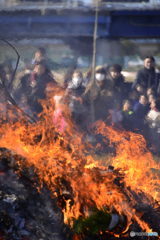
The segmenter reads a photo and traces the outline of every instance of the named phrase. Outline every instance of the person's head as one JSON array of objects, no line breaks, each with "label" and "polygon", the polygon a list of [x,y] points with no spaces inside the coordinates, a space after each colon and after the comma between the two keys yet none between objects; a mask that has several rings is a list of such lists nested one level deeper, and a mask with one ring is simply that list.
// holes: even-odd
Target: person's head
[{"label": "person's head", "polygon": [[139,101],[142,105],[146,106],[148,102],[147,98],[148,97],[144,94],[140,96]]},{"label": "person's head", "polygon": [[12,74],[8,73],[6,74],[6,78],[9,82],[12,78]]},{"label": "person's head", "polygon": [[113,107],[114,109],[119,110],[121,109],[121,104],[119,100],[117,99],[115,99],[113,103]]},{"label": "person's head", "polygon": [[31,69],[27,66],[26,68],[25,66],[24,73],[25,75],[26,73],[26,75],[31,73]]},{"label": "person's head", "polygon": [[76,70],[73,72],[72,78],[72,82],[75,87],[79,87],[82,83],[83,79],[83,75],[80,71]]},{"label": "person's head", "polygon": [[151,95],[149,94],[154,94],[155,91],[153,87],[149,87],[147,90],[147,96]]},{"label": "person's head", "polygon": [[64,77],[64,80],[68,82],[72,79],[73,74],[77,67],[77,66],[78,65],[74,64],[70,66],[67,71]]},{"label": "person's head", "polygon": [[104,66],[97,66],[95,70],[95,77],[98,82],[101,83],[106,79],[106,72],[104,68],[102,67]]},{"label": "person's head", "polygon": [[150,105],[150,108],[153,109],[156,107],[155,100],[156,102],[155,98],[154,101],[153,99]]},{"label": "person's head", "polygon": [[130,111],[132,108],[132,102],[131,101],[127,99],[127,100],[124,101],[123,106],[123,110],[126,111]]},{"label": "person's head", "polygon": [[35,65],[39,64],[48,65],[46,63],[46,59],[43,57],[42,57],[35,59],[34,64]]},{"label": "person's head", "polygon": [[135,100],[139,99],[139,92],[135,89],[133,89],[130,93],[129,95],[130,99]]},{"label": "person's head", "polygon": [[142,85],[141,84],[137,84],[136,88],[140,95],[145,93],[146,92],[146,88]]},{"label": "person's head", "polygon": [[12,72],[12,65],[10,64],[8,64],[4,66],[4,72],[7,74]]},{"label": "person's head", "polygon": [[153,69],[155,66],[155,60],[153,56],[146,56],[145,60],[144,61],[144,67],[149,70]]},{"label": "person's head", "polygon": [[156,97],[154,94],[149,94],[148,99],[149,104],[150,103],[157,98]]},{"label": "person's head", "polygon": [[46,66],[45,65],[41,63],[37,63],[34,68],[34,72],[37,73],[35,74],[39,76],[44,74],[46,71]]},{"label": "person's head", "polygon": [[44,48],[38,48],[35,53],[35,59],[40,59],[45,57],[45,53],[46,53]]},{"label": "person's head", "polygon": [[111,66],[110,71],[110,73],[113,79],[115,79],[119,78],[120,74],[121,76],[122,67],[118,64],[113,64],[115,65]]}]

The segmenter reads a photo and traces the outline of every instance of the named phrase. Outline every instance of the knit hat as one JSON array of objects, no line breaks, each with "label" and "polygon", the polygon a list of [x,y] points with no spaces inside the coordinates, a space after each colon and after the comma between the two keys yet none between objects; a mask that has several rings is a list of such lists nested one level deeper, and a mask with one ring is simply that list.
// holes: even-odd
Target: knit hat
[{"label": "knit hat", "polygon": [[95,72],[97,73],[106,74],[106,72],[103,66],[99,65],[95,68]]}]

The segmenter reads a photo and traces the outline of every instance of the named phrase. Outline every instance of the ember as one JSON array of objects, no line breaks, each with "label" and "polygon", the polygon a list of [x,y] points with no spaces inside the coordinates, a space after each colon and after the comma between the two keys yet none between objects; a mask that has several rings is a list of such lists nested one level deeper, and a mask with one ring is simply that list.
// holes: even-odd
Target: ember
[{"label": "ember", "polygon": [[[92,225],[84,225],[85,220],[94,215],[92,210],[95,206],[97,213],[101,213],[104,217],[108,216],[108,222],[103,230],[99,229],[96,233],[97,239],[110,237],[110,239],[121,236],[128,240],[130,230],[138,232],[157,232],[160,236],[160,206],[158,202],[160,198],[158,191],[160,184],[158,173],[153,173],[151,168],[159,170],[159,165],[154,162],[152,156],[146,149],[144,139],[139,135],[123,132],[118,132],[113,129],[106,126],[104,122],[99,121],[96,125],[96,133],[104,136],[104,142],[109,140],[116,147],[116,156],[112,160],[112,167],[108,168],[93,159],[91,154],[93,150],[89,144],[84,141],[83,135],[75,125],[72,120],[68,108],[64,105],[60,105],[61,109],[59,117],[66,121],[65,127],[61,132],[58,126],[53,126],[53,117],[57,116],[54,98],[42,102],[44,110],[39,116],[39,119],[36,124],[28,124],[22,119],[16,123],[12,124],[7,124],[3,123],[0,130],[1,134],[0,144],[1,148],[1,159],[6,159],[10,166],[22,176],[18,181],[25,185],[24,176],[27,176],[29,186],[28,191],[34,192],[33,197],[29,197],[21,200],[16,191],[24,191],[24,189],[18,186],[19,190],[12,188],[8,183],[8,193],[2,185],[1,208],[6,210],[10,205],[9,215],[3,217],[4,225],[8,223],[1,231],[3,235],[13,232],[13,228],[16,229],[12,238],[26,235],[30,236],[31,232],[29,225],[32,225],[32,232],[36,231],[30,219],[35,218],[34,211],[41,211],[41,209],[35,210],[32,206],[37,203],[43,198],[43,208],[48,207],[51,212],[52,201],[45,202],[49,193],[45,186],[50,190],[53,199],[54,205],[59,205],[64,215],[63,221],[76,233],[75,227],[75,223],[82,219],[82,226],[79,235],[74,235],[72,239],[81,239],[88,235],[88,239],[93,239],[90,231],[85,231]],[[47,231],[46,236],[51,239],[56,239],[52,230],[52,220],[46,222],[47,226],[40,226],[36,237],[44,238],[41,233]],[[1,173],[1,183],[9,181],[9,177],[18,179],[16,174],[13,170],[7,171],[4,176]],[[13,206],[16,202],[19,210],[21,202],[23,202],[24,214],[18,212]],[[111,227],[110,222],[114,215],[116,218],[115,223]],[[30,186],[36,186],[40,193],[35,192]],[[17,220],[11,215],[12,210],[14,215],[17,213]],[[28,218],[25,214],[32,214]],[[39,213],[39,220],[41,215],[45,213]],[[52,213],[51,214],[53,218],[57,218]],[[55,219],[59,225],[60,220]],[[61,210],[57,210],[59,215]]]}]

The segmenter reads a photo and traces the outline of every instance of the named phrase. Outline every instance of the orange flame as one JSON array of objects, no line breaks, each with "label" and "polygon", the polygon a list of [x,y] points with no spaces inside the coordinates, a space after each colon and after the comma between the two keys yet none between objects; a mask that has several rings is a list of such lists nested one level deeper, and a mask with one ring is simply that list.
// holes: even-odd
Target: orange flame
[{"label": "orange flame", "polygon": [[[87,150],[92,148],[87,142],[83,141],[83,135],[75,125],[66,104],[59,103],[58,106],[62,111],[62,115],[66,122],[64,133],[58,133],[60,125],[54,126],[53,120],[54,112],[56,108],[55,100],[53,96],[42,102],[44,110],[40,115],[36,124],[26,124],[23,118],[14,124],[1,124],[0,134],[1,132],[0,147],[6,147],[10,150],[24,157],[23,159],[16,159],[20,168],[29,167],[33,167],[42,186],[44,182],[53,193],[53,197],[56,196],[55,192],[58,191],[62,196],[65,191],[72,195],[74,200],[72,205],[68,199],[64,213],[64,217],[65,223],[71,222],[72,217],[78,218],[82,213],[89,216],[89,208],[94,204],[99,208],[105,206],[109,206],[112,210],[112,205],[120,215],[125,214],[128,220],[128,228],[131,223],[131,219],[135,219],[140,225],[143,230],[151,231],[147,224],[141,220],[133,208],[134,202],[130,204],[123,192],[115,183],[118,174],[123,176],[124,187],[130,198],[134,201],[134,197],[127,187],[131,187],[132,191],[139,193],[144,192],[150,201],[152,201],[151,195],[155,199],[160,200],[160,197],[157,190],[160,185],[160,180],[158,174],[152,172],[153,168],[159,170],[159,167],[153,159],[151,153],[147,151],[145,141],[142,136],[133,133],[119,132],[110,127],[107,127],[104,122],[100,121],[96,124],[96,133],[101,133],[104,137],[104,139],[109,138],[111,144],[115,144],[117,154],[112,160],[112,164],[115,168],[115,171],[111,172],[99,162],[94,160]],[[67,184],[62,183],[64,178]],[[63,92],[58,94],[63,96]]]}]

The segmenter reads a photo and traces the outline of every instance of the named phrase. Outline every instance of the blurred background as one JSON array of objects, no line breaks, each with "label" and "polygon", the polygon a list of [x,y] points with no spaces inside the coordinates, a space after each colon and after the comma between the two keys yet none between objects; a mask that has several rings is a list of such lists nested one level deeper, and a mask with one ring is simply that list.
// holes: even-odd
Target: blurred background
[{"label": "blurred background", "polygon": [[[30,1],[20,0],[0,0],[0,63],[10,63],[14,69],[17,57],[15,53],[2,39],[8,40],[17,50],[20,56],[20,62],[18,67],[18,71],[22,71],[30,62],[34,55],[34,53],[38,47],[44,47],[46,50],[46,55],[48,59],[48,63],[50,68],[60,74],[65,73],[68,67],[76,63],[83,73],[92,65],[93,41],[93,37],[95,17],[95,12],[96,0],[86,0],[79,1],[75,0],[34,0]],[[123,71],[131,73],[126,74],[127,81],[132,81],[135,76],[134,72],[143,67],[143,58],[147,55],[151,55],[155,56],[157,69],[160,67],[160,0],[111,0],[99,0],[97,43],[96,65],[102,65],[106,63],[110,66],[115,63],[119,63],[123,67]]]}]

